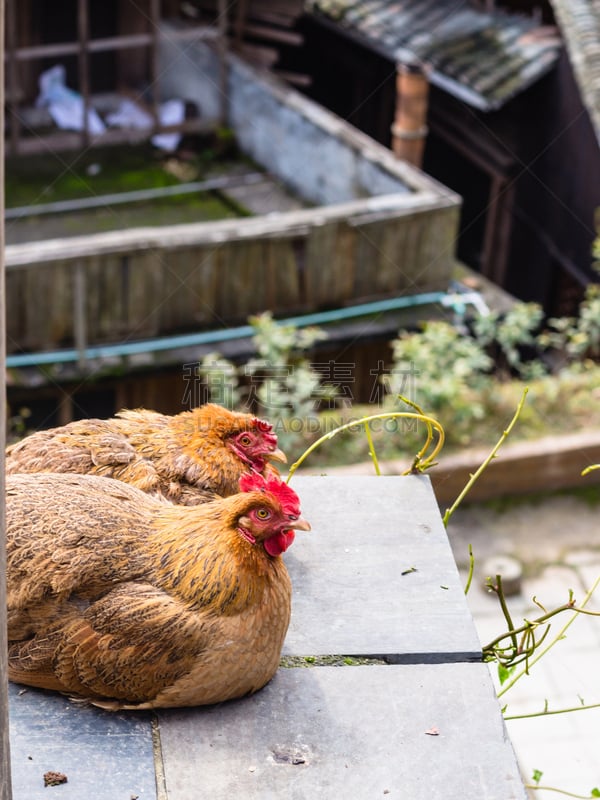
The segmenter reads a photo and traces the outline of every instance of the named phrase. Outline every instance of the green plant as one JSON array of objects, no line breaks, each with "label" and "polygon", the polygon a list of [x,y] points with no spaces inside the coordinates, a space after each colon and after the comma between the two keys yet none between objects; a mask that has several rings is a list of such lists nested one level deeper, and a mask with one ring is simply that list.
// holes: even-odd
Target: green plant
[{"label": "green plant", "polygon": [[[222,402],[230,407],[251,408],[255,413],[269,417],[283,449],[288,451],[306,440],[307,428],[320,429],[316,417],[319,401],[334,401],[336,393],[335,386],[322,382],[319,372],[313,368],[306,355],[318,340],[326,339],[326,334],[318,328],[312,327],[301,329],[282,325],[275,320],[269,311],[249,319],[254,331],[253,341],[258,355],[240,367],[216,353],[204,357],[197,367],[199,373],[213,390],[208,397],[214,402]],[[312,419],[313,425],[306,425]]]},{"label": "green plant", "polygon": [[537,339],[540,346],[553,349],[560,357],[559,366],[561,368],[585,357],[597,359],[600,355],[600,284],[594,283],[587,287],[584,299],[580,305],[578,317],[549,318],[548,327]]},{"label": "green plant", "polygon": [[481,315],[476,318],[473,325],[475,338],[483,348],[490,349],[496,348],[503,357],[509,370],[515,371],[519,376],[528,380],[546,374],[546,366],[537,359],[525,361],[522,354],[524,347],[534,348],[538,345],[537,334],[543,318],[543,309],[538,303],[519,303],[515,304],[505,315],[492,311],[488,316]]},{"label": "green plant", "polygon": [[459,428],[468,427],[474,421],[482,418],[485,413],[484,396],[491,386],[490,373],[494,363],[478,342],[460,332],[450,324],[440,321],[425,323],[421,332],[404,332],[392,343],[393,366],[389,376],[385,376],[389,389],[391,402],[395,404],[397,395],[405,393],[406,374],[415,375],[416,388],[419,404],[435,413],[444,408],[452,407],[454,421]]},{"label": "green plant", "polygon": [[231,409],[241,406],[243,399],[243,392],[238,374],[238,367],[215,351],[204,356],[200,361],[197,367],[197,374],[204,379],[205,394],[203,399],[207,402],[217,403]]}]

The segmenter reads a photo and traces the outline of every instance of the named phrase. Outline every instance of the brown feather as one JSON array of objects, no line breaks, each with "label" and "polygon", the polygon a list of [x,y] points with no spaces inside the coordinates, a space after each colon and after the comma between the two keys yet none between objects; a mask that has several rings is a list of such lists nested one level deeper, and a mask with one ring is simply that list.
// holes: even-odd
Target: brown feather
[{"label": "brown feather", "polygon": [[[212,500],[217,496],[228,496],[239,492],[239,477],[252,468],[231,448],[232,437],[253,428],[255,418],[249,414],[233,412],[214,404],[209,404],[171,417],[144,409],[122,411],[110,419],[84,419],[53,429],[36,432],[6,449],[6,470],[8,474],[44,472],[90,474],[113,478],[128,483],[145,492],[161,494],[172,502],[184,505],[194,505]],[[273,466],[260,462],[258,471],[274,475],[278,474]],[[275,445],[264,445],[266,458],[275,451]]]}]

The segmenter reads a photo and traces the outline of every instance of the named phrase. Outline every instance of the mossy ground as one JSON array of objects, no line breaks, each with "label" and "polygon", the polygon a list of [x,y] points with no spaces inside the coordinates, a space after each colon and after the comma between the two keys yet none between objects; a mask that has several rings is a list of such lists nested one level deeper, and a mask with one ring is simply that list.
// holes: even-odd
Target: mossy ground
[{"label": "mossy ground", "polygon": [[[112,194],[165,187],[203,179],[248,167],[224,134],[198,140],[183,156],[164,155],[149,144],[91,149],[76,153],[47,154],[7,161],[5,187],[7,208],[53,203],[61,201],[103,197]],[[97,209],[32,217],[7,222],[7,243],[14,243],[66,236],[80,235],[116,229],[214,220],[245,215],[245,211],[214,191],[168,197],[147,202],[118,205],[105,204]]]}]

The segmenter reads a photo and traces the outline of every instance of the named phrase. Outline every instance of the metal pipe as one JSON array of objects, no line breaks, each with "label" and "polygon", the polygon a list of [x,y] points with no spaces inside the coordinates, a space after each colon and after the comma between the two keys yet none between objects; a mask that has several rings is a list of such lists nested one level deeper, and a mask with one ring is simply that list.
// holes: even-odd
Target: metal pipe
[{"label": "metal pipe", "polygon": [[[314,325],[319,325],[414,307],[439,304],[445,307],[469,305],[475,305],[481,313],[487,308],[480,295],[475,292],[462,292],[450,293],[438,291],[394,298],[326,311],[291,317],[276,321],[282,326],[303,327]],[[92,346],[85,349],[85,359],[120,357],[216,343],[252,337],[255,333],[255,329],[249,325],[239,327],[109,345]],[[82,353],[76,349],[7,355],[7,368],[16,368],[52,364],[76,362],[81,358]]]}]

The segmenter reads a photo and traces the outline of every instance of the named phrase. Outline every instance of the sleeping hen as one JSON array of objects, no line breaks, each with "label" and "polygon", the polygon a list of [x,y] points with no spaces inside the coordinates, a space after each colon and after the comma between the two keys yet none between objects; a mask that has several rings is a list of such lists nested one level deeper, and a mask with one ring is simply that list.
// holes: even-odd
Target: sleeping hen
[{"label": "sleeping hen", "polygon": [[311,530],[301,515],[296,493],[277,478],[265,479],[256,473],[241,477],[241,493],[194,507],[175,506],[117,481],[95,476],[43,474],[7,477],[8,670],[11,681],[67,693],[107,709],[185,706],[215,703],[254,692],[266,684],[276,671],[290,616],[291,583],[281,555],[294,539],[293,529]]},{"label": "sleeping hen", "polygon": [[6,453],[6,470],[8,474],[39,472],[93,474],[118,479],[149,493],[160,493],[177,504],[194,505],[221,496],[228,496],[237,492],[240,475],[250,470],[273,475],[279,474],[267,460],[286,461],[285,455],[277,447],[277,438],[270,424],[249,414],[233,412],[214,404],[208,404],[172,417],[144,409],[122,411],[110,419],[84,419],[59,427],[34,433],[19,442],[8,447]]}]

